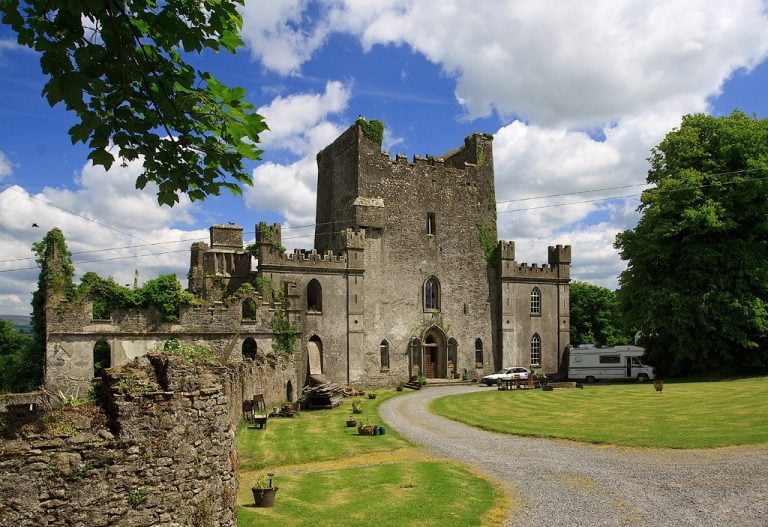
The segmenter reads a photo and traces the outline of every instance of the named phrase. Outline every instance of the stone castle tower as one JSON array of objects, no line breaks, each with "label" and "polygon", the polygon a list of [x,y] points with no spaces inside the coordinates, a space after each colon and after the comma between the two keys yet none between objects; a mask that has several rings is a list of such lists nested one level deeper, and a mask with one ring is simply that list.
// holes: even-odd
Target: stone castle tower
[{"label": "stone castle tower", "polygon": [[291,366],[280,374],[282,380],[268,390],[292,401],[308,375],[323,375],[337,382],[367,386],[390,386],[420,374],[430,378],[479,377],[504,366],[539,366],[549,373],[558,371],[569,340],[569,300],[570,246],[550,247],[547,265],[517,263],[514,241],[497,241],[492,136],[481,134],[468,136],[461,147],[440,157],[392,157],[366,134],[366,123],[358,121],[318,154],[318,185],[314,250],[284,251],[280,225],[258,224],[254,246],[244,247],[242,226],[217,224],[210,228],[210,243],[195,242],[190,249],[189,291],[201,300],[181,307],[175,320],[163,320],[156,308],[116,308],[107,319],[95,319],[90,301],[50,303],[47,328],[46,385],[68,392],[87,389],[94,376],[98,350],[107,351],[106,365],[119,366],[173,339],[204,344],[227,361],[249,359],[261,367],[269,354],[284,352],[285,335],[278,330],[277,320],[296,328]]}]

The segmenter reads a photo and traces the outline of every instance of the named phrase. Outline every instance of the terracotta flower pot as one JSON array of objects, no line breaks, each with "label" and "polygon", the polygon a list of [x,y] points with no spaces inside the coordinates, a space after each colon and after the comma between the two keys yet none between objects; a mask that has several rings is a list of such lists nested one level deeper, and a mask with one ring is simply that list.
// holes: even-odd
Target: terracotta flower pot
[{"label": "terracotta flower pot", "polygon": [[346,426],[349,427],[356,427],[357,425],[357,421],[354,419],[348,419],[346,422]]},{"label": "terracotta flower pot", "polygon": [[371,425],[364,425],[359,427],[358,426],[358,431],[359,435],[370,436],[374,435],[375,433],[375,426]]}]

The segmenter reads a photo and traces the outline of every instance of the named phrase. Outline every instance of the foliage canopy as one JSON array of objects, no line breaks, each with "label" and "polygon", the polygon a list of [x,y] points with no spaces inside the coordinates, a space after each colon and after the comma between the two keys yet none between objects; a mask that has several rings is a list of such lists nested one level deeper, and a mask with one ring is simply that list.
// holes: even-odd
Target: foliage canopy
[{"label": "foliage canopy", "polygon": [[243,157],[255,160],[263,153],[254,146],[267,126],[252,104],[245,101],[246,91],[239,87],[230,89],[207,72],[196,69],[185,60],[190,54],[224,50],[233,53],[243,43],[239,35],[243,20],[237,9],[243,0],[201,0],[195,3],[184,0],[126,0],[118,2],[99,0],[84,2],[27,0],[0,0],[4,22],[18,34],[18,42],[39,52],[42,72],[49,77],[42,92],[51,106],[62,103],[80,119],[69,131],[72,143],[87,143],[92,163],[109,169],[118,157],[123,162],[142,158],[144,170],[135,183],[138,189],[150,182],[158,184],[158,203],[172,206],[184,192],[193,200],[203,199],[208,195],[218,195],[222,186],[239,195],[239,184],[252,184],[242,162]]},{"label": "foliage canopy", "polygon": [[622,319],[616,294],[607,288],[580,281],[570,283],[570,302],[571,342],[575,345],[591,343],[601,346],[612,346],[630,343],[632,338],[623,327]]},{"label": "foliage canopy", "polygon": [[620,278],[619,300],[628,322],[640,331],[652,362],[668,374],[692,373],[702,371],[736,372],[764,368],[768,363],[768,350],[765,336],[768,331],[768,214],[768,122],[737,112],[718,118],[700,114],[685,116],[680,127],[670,132],[652,152],[647,180],[656,187],[643,192],[639,209],[643,215],[637,226],[618,235],[615,244],[629,265]]}]

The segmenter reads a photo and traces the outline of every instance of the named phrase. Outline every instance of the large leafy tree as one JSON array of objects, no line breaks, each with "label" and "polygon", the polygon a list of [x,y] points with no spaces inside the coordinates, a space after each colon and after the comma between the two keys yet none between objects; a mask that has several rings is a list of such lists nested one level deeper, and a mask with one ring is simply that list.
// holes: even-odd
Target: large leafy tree
[{"label": "large leafy tree", "polygon": [[0,319],[0,393],[5,391],[12,392],[20,392],[32,390],[39,385],[39,364],[35,364],[32,339],[30,335],[19,333],[11,322]]},{"label": "large leafy tree", "polygon": [[144,173],[135,181],[138,189],[150,182],[158,184],[158,202],[172,206],[184,192],[194,201],[218,193],[222,187],[239,194],[241,184],[250,184],[251,180],[243,165],[243,158],[258,159],[261,152],[255,146],[266,125],[250,103],[246,102],[244,88],[230,89],[207,72],[194,68],[185,59],[194,53],[224,50],[234,53],[242,41],[239,35],[243,20],[236,9],[242,0],[95,0],[86,2],[58,0],[0,0],[3,19],[18,35],[18,42],[39,52],[42,72],[49,77],[42,92],[51,105],[62,103],[80,119],[69,131],[73,143],[87,143],[93,163],[108,168],[116,161],[143,159]]},{"label": "large leafy tree", "polygon": [[640,330],[649,349],[650,360],[669,374],[752,371],[768,366],[768,349],[764,343],[768,329],[768,213],[768,122],[737,112],[718,118],[705,115],[685,116],[680,127],[670,132],[652,152],[647,180],[656,186],[642,193],[640,209],[642,216],[637,227],[619,234],[615,244],[629,265],[620,278],[619,299],[628,321]]},{"label": "large leafy tree", "polygon": [[609,289],[585,282],[577,281],[570,284],[570,300],[571,342],[575,345],[591,343],[601,346],[612,346],[631,342],[631,336],[623,328],[622,318],[615,293]]}]

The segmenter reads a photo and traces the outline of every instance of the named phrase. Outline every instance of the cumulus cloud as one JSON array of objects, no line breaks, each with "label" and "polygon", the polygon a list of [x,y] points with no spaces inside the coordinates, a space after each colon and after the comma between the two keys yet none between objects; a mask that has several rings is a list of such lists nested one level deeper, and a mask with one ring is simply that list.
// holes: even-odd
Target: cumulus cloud
[{"label": "cumulus cloud", "polygon": [[93,271],[104,276],[112,276],[121,284],[133,284],[134,269],[139,269],[141,282],[165,273],[174,273],[183,278],[188,268],[188,250],[192,240],[207,240],[207,230],[190,230],[174,227],[177,222],[191,221],[192,207],[187,201],[172,209],[158,206],[154,200],[154,190],[150,188],[140,191],[134,188],[135,179],[141,169],[138,160],[123,167],[115,166],[108,171],[87,163],[76,180],[78,187],[74,190],[47,187],[37,194],[30,194],[18,185],[9,186],[0,193],[0,254],[14,256],[0,258],[0,289],[7,298],[2,303],[2,312],[8,314],[29,314],[31,294],[36,288],[38,272],[31,249],[32,243],[40,240],[48,230],[57,227],[63,231],[76,266],[77,278],[86,271]]},{"label": "cumulus cloud", "polygon": [[521,0],[502,3],[480,3],[470,0],[446,0],[438,5],[414,0],[364,1],[334,0],[311,26],[304,17],[311,3],[293,0],[273,6],[252,6],[244,11],[246,31],[254,54],[269,68],[282,73],[296,72],[333,30],[356,35],[367,50],[375,45],[406,44],[456,78],[456,95],[471,117],[484,116],[495,110],[502,116],[521,116],[541,124],[580,127],[599,125],[627,115],[677,105],[681,99],[705,97],[717,93],[728,76],[739,68],[749,69],[764,59],[768,51],[768,20],[761,0],[736,0],[732,2],[682,0],[573,2],[564,3],[554,0],[533,3]]},{"label": "cumulus cloud", "polygon": [[[247,207],[258,210],[268,210],[280,213],[286,220],[284,228],[289,231],[291,226],[313,224],[315,216],[317,173],[316,155],[319,150],[332,142],[343,130],[342,126],[329,120],[330,116],[346,109],[350,95],[350,88],[337,81],[329,81],[323,94],[305,93],[276,98],[269,104],[257,110],[269,121],[272,130],[263,136],[264,144],[272,148],[284,148],[290,151],[297,159],[287,163],[266,162],[260,165],[253,171],[254,186],[244,190],[244,196]],[[304,230],[291,233],[291,246],[308,246],[312,244],[311,236],[303,237]]]}]

